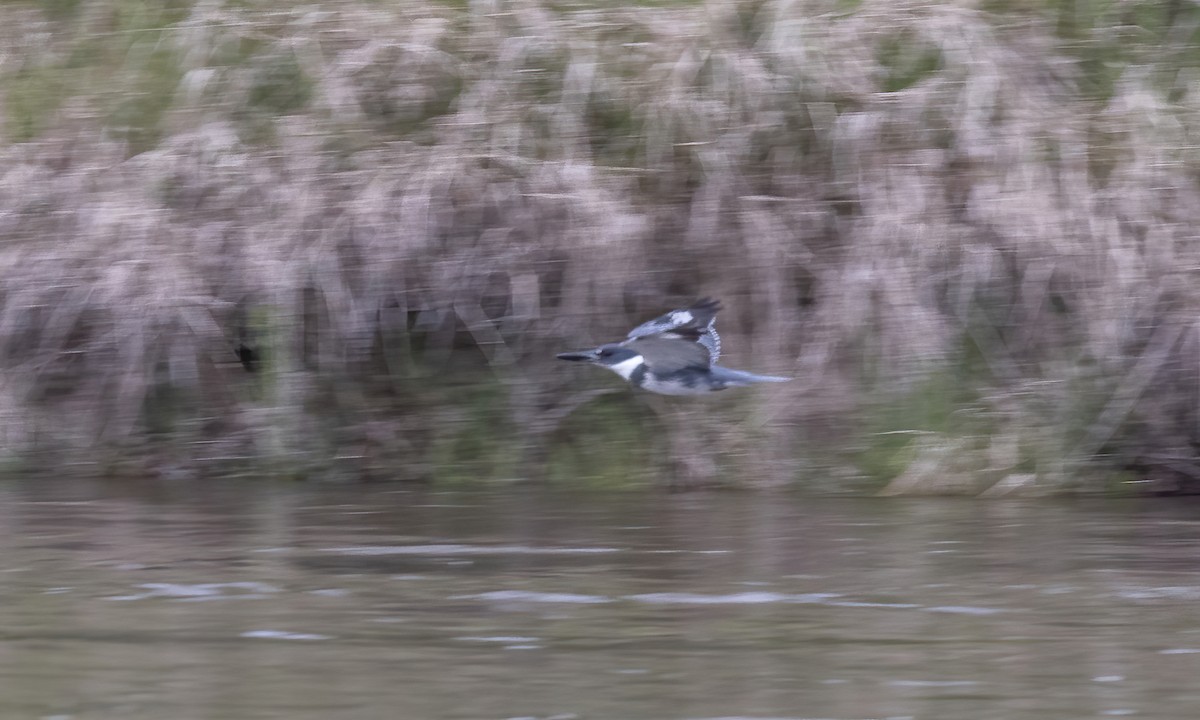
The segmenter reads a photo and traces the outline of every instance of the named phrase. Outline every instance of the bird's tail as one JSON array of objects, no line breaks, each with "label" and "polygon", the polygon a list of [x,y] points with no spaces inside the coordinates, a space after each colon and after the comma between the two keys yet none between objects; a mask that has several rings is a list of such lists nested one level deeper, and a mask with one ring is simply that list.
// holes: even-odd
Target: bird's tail
[{"label": "bird's tail", "polygon": [[787,382],[793,378],[777,376],[761,375],[748,372],[718,367],[712,367],[711,371],[715,379],[727,386],[736,387],[746,386],[758,383],[769,382]]}]

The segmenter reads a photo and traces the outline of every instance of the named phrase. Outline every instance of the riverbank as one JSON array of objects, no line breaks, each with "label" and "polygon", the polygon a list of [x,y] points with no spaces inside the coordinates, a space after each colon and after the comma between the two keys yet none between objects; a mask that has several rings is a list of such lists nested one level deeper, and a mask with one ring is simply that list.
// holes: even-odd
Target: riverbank
[{"label": "riverbank", "polygon": [[[1200,475],[1200,333],[1197,329],[1200,212],[1195,27],[1200,8],[1142,3],[1097,8],[1017,3],[775,2],[649,3],[633,7],[550,2],[254,4],[247,3],[6,2],[0,63],[0,260],[6,272],[0,299],[0,442],[11,467],[192,477],[236,473],[459,484],[539,478],[557,482],[791,485],[874,491],[979,493],[1188,489]],[[798,378],[698,407],[651,403],[623,392],[592,397],[616,381],[553,361],[554,352],[620,337],[631,325],[704,294],[725,300],[720,324],[729,365]]]}]

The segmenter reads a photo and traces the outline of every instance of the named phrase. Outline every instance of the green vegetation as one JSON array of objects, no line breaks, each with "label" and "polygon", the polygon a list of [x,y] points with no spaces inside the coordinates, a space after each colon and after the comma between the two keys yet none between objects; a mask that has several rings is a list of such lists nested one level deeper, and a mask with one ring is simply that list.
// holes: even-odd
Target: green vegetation
[{"label": "green vegetation", "polygon": [[[1200,480],[1200,340],[1197,331],[1200,206],[1200,7],[1178,2],[984,2],[658,0],[620,5],[562,0],[296,3],[3,0],[0,70],[0,363],[0,435],[5,466],[195,475],[233,472],[343,480],[404,480],[450,484],[523,480],[593,484],[799,485],[857,491],[992,493],[1184,488]],[[721,324],[731,365],[798,377],[788,385],[692,404],[632,397],[610,376],[553,361],[554,351],[617,337],[633,324],[698,295],[719,295],[729,308]],[[239,344],[257,352],[252,373],[238,361]]]}]

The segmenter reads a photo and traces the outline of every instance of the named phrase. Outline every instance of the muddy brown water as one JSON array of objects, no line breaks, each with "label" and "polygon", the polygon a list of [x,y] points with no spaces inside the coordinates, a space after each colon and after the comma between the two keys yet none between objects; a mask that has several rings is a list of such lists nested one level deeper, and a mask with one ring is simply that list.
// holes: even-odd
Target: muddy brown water
[{"label": "muddy brown water", "polygon": [[0,717],[49,719],[332,718],[590,719],[865,718],[1052,720],[1125,717],[1200,718],[1200,503],[1176,500],[1004,501],[929,499],[821,499],[765,494],[615,494],[528,490],[441,493],[381,487],[285,487],[252,483],[133,490],[127,486],[42,483],[0,486]]}]

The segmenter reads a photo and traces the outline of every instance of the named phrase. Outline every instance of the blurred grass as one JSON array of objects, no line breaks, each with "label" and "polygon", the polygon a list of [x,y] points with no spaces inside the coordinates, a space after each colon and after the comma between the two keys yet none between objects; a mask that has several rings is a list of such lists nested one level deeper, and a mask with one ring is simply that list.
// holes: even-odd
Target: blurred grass
[{"label": "blurred grass", "polygon": [[[1200,481],[1200,330],[1197,326],[1200,215],[1200,6],[1181,2],[654,0],[624,5],[555,1],[274,3],[3,0],[0,33],[0,252],[6,278],[0,290],[0,439],[5,459],[189,476],[231,472],[458,484],[529,479],[597,484],[804,485],[893,492],[1046,492],[1135,486],[1179,491]],[[591,391],[619,387],[613,378],[553,361],[554,351],[620,337],[633,324],[702,295],[720,295],[729,365],[797,376],[793,383],[730,401],[652,404]],[[254,374],[238,364],[239,344],[262,355]]]},{"label": "blurred grass", "polygon": [[549,451],[544,472],[547,482],[569,486],[584,484],[588,486],[617,489],[643,485],[654,480],[659,471],[661,459],[659,455],[661,444],[655,440],[657,425],[648,421],[627,397],[607,397],[586,406],[571,416],[560,430],[557,440]]}]

